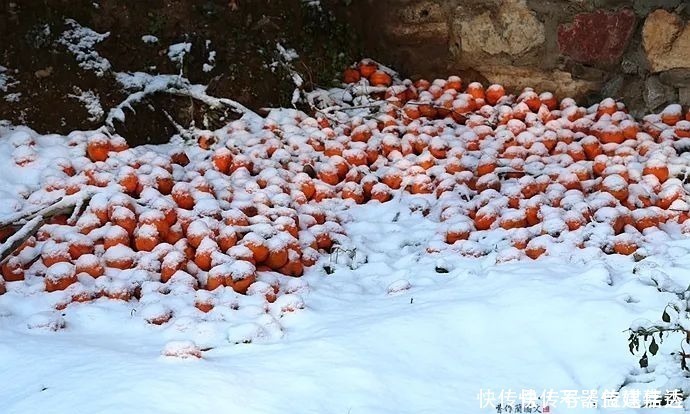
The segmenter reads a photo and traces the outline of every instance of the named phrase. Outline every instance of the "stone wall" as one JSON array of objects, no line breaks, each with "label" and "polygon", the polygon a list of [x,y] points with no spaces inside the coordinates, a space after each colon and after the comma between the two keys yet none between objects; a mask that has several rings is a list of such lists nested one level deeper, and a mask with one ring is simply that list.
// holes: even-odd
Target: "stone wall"
[{"label": "stone wall", "polygon": [[502,84],[514,90],[529,86],[592,102],[605,95],[623,99],[636,114],[656,110],[673,101],[690,106],[690,4],[687,0],[362,0],[349,10],[349,20],[359,27],[371,55],[397,68],[410,77],[432,77],[458,73],[469,79]]}]

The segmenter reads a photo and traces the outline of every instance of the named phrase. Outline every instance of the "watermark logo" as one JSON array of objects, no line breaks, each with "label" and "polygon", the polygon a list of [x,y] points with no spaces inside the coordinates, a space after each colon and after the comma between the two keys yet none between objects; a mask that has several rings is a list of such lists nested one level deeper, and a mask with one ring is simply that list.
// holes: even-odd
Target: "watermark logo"
[{"label": "watermark logo", "polygon": [[683,393],[678,388],[664,391],[654,389],[626,389],[621,391],[607,390],[559,390],[550,389],[539,392],[533,389],[524,389],[517,391],[510,389],[493,390],[489,389],[480,389],[477,398],[481,409],[490,409],[500,413],[552,413],[554,408],[559,407],[565,410],[579,408],[590,409],[605,408],[683,408]]}]

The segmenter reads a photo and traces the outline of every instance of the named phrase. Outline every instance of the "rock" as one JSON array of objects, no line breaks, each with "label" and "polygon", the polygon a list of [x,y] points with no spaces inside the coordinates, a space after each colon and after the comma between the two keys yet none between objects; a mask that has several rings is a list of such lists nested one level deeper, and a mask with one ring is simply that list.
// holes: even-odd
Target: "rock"
[{"label": "rock", "polygon": [[405,44],[415,44],[426,43],[430,41],[435,42],[439,42],[446,45],[449,37],[449,29],[447,23],[442,22],[438,23],[426,23],[417,25],[401,24],[390,25],[386,27],[386,32],[388,36],[394,37],[399,42]]},{"label": "rock", "polygon": [[466,53],[475,53],[479,52],[494,55],[505,53],[512,56],[516,56],[526,52],[544,43],[545,37],[545,31],[543,23],[538,20],[534,12],[528,8],[524,0],[502,0],[498,7],[495,15],[488,11],[472,17],[464,16],[461,12],[454,22],[455,33],[460,33],[461,52]]},{"label": "rock", "polygon": [[624,79],[622,75],[617,75],[612,78],[603,86],[601,91],[601,95],[607,97],[616,97],[620,95],[621,88],[622,88],[624,83]]},{"label": "rock", "polygon": [[690,86],[690,69],[671,69],[671,70],[660,73],[659,78],[662,83],[672,86],[677,87],[681,86],[688,87]]},{"label": "rock", "polygon": [[653,10],[660,9],[658,8],[672,9],[676,7],[680,4],[682,0],[634,0],[633,7],[636,13],[643,16],[649,14]]},{"label": "rock", "polygon": [[406,24],[420,24],[441,22],[446,20],[444,12],[441,6],[433,1],[427,0],[425,1],[417,1],[409,3],[404,6],[399,6],[395,8],[395,14],[397,19]]},{"label": "rock", "polygon": [[446,46],[449,36],[449,29],[446,17],[441,6],[437,3],[428,0],[424,1],[412,2],[406,5],[393,8],[389,8],[390,15],[385,18],[393,24],[385,24],[384,29],[387,36],[403,44],[415,44],[431,42],[440,43]]},{"label": "rock", "polygon": [[643,96],[644,87],[644,83],[638,76],[629,76],[624,79],[623,84],[620,89],[620,98],[625,104],[631,115],[639,118],[647,114],[645,101]]},{"label": "rock", "polygon": [[559,97],[571,97],[578,99],[585,97],[590,93],[599,90],[603,82],[573,78],[571,73],[559,70],[545,71],[538,69],[501,65],[481,69],[481,73],[489,82],[503,84],[509,91],[518,92],[527,87],[531,87],[538,91],[549,91],[554,93]]},{"label": "rock", "polygon": [[675,68],[690,68],[690,25],[688,25],[676,14],[668,12],[662,9],[658,9],[648,15],[643,27],[642,34],[642,41],[645,52],[653,73]]},{"label": "rock", "polygon": [[678,93],[678,103],[684,106],[690,106],[690,87],[686,86],[686,87],[679,88]]},{"label": "rock", "polygon": [[560,52],[578,62],[587,63],[599,63],[608,64],[617,63],[621,58],[632,36],[635,25],[635,13],[629,9],[623,9],[618,11],[609,11],[599,10],[589,13],[581,13],[576,15],[571,23],[561,24],[558,28],[558,44]]},{"label": "rock", "polygon": [[638,64],[634,61],[630,59],[623,59],[621,63],[621,71],[625,74],[635,74],[639,73],[640,68]]},{"label": "rock", "polygon": [[665,85],[660,81],[658,76],[651,76],[646,79],[644,86],[644,92],[643,97],[648,110],[655,111],[665,104],[675,101],[675,89],[669,86]]}]

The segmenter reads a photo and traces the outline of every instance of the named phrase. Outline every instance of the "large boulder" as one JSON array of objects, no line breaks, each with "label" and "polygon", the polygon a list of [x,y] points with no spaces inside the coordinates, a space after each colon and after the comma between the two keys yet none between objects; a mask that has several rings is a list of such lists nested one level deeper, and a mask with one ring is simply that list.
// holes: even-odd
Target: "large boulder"
[{"label": "large boulder", "polygon": [[518,92],[527,87],[531,87],[538,88],[539,91],[550,91],[561,97],[572,97],[581,99],[586,97],[593,92],[601,90],[602,82],[574,78],[571,73],[559,70],[548,71],[531,68],[527,68],[503,65],[481,68],[481,73],[489,82],[501,84],[513,92]]},{"label": "large boulder", "polygon": [[620,61],[633,33],[635,26],[635,13],[628,8],[616,11],[609,11],[599,10],[589,13],[581,13],[576,15],[571,23],[559,25],[558,30],[558,45],[561,53],[568,56],[577,62],[593,64],[614,64]]},{"label": "large boulder", "polygon": [[658,9],[648,15],[645,21],[642,32],[642,42],[650,67],[653,72],[658,72],[676,68],[690,68],[690,25],[683,21],[680,16],[662,9]]},{"label": "large boulder", "polygon": [[495,13],[485,9],[482,13],[472,16],[466,16],[464,12],[467,8],[463,6],[454,22],[455,31],[460,34],[461,52],[469,54],[485,53],[491,55],[495,55],[503,53],[512,56],[520,55],[543,44],[545,40],[545,33],[544,24],[539,20],[534,12],[529,8],[524,0],[502,0],[495,9]]}]

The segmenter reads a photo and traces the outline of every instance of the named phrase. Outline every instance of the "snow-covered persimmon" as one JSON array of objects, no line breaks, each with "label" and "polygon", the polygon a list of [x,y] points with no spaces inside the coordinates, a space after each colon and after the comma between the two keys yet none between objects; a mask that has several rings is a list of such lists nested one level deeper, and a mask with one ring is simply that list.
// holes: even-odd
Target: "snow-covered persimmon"
[{"label": "snow-covered persimmon", "polygon": [[369,77],[369,81],[372,86],[390,86],[392,82],[391,76],[384,72],[380,70],[376,70],[376,71],[372,73]]},{"label": "snow-covered persimmon", "polygon": [[104,161],[108,158],[108,154],[111,149],[110,141],[107,136],[100,134],[90,136],[87,142],[86,153],[90,160],[94,162],[99,161]]},{"label": "snow-covered persimmon", "polygon": [[352,68],[346,68],[343,73],[343,82],[347,84],[349,84],[359,82],[361,75],[359,70]]},{"label": "snow-covered persimmon", "polygon": [[44,280],[45,282],[45,289],[47,292],[51,292],[59,290],[65,290],[70,285],[77,282],[76,269],[73,264],[66,262],[56,263],[47,268]]}]

